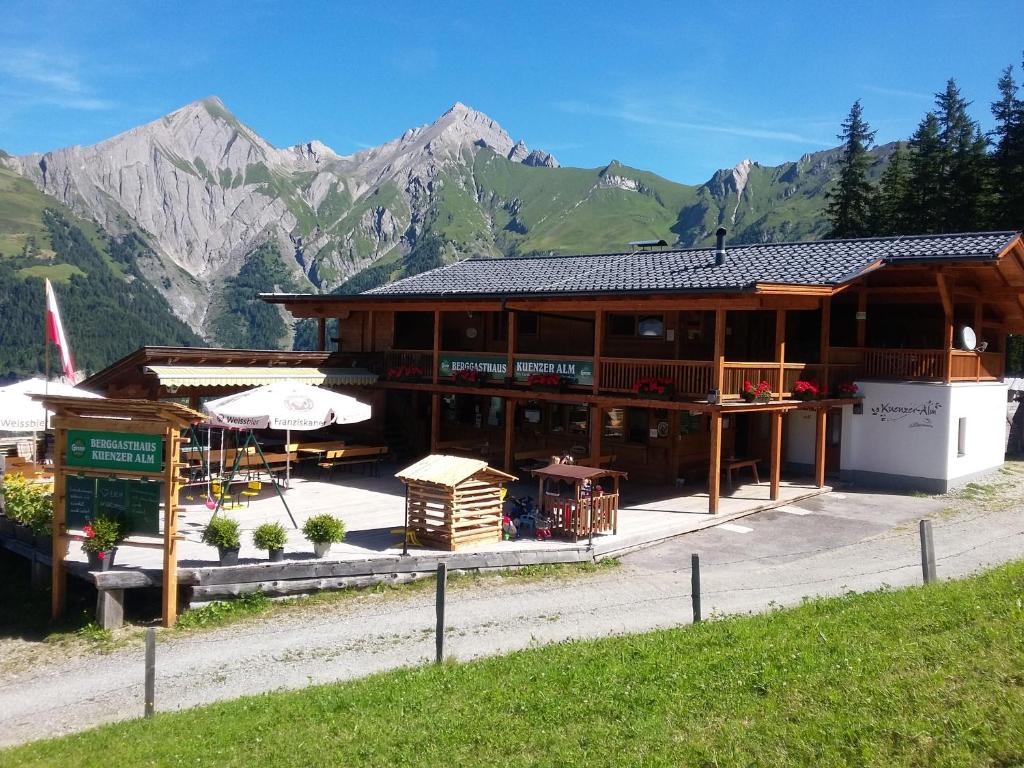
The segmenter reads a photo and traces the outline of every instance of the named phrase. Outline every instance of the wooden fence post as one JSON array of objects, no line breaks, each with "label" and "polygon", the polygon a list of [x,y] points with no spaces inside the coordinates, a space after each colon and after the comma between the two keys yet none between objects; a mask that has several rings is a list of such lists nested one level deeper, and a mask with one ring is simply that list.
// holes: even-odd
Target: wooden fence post
[{"label": "wooden fence post", "polygon": [[923,578],[925,584],[933,583],[937,580],[932,525],[930,520],[921,520],[919,525],[921,546],[921,559]]},{"label": "wooden fence post", "polygon": [[155,706],[155,667],[156,645],[156,631],[153,626],[146,629],[145,642],[145,657],[144,714],[147,719],[153,717]]},{"label": "wooden fence post", "polygon": [[698,554],[691,554],[691,593],[693,613],[693,623],[698,623],[702,620],[701,611],[701,601],[700,566]]},{"label": "wooden fence post", "polygon": [[436,607],[436,663],[440,664],[443,660],[444,652],[445,601],[446,593],[446,584],[447,576],[446,565],[443,561],[437,564]]}]

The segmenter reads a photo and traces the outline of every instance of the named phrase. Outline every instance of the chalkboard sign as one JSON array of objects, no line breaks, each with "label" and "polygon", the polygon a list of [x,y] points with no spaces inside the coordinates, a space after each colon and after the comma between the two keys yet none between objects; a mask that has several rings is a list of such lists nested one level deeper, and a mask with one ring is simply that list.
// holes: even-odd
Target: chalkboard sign
[{"label": "chalkboard sign", "polygon": [[118,517],[123,520],[128,534],[159,534],[160,505],[162,494],[162,483],[137,480],[68,476],[66,487],[66,519],[68,528],[81,529],[90,519],[100,514]]},{"label": "chalkboard sign", "polygon": [[95,514],[95,489],[96,479],[91,477],[66,476],[66,526],[71,529],[81,529]]}]

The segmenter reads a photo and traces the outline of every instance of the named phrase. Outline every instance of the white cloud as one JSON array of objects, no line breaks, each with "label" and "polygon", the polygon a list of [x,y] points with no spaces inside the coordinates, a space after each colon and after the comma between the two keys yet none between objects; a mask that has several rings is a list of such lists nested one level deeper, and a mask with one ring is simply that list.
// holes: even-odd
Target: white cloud
[{"label": "white cloud", "polygon": [[644,111],[629,108],[607,109],[576,101],[565,101],[557,104],[558,108],[571,114],[583,114],[609,118],[635,124],[679,130],[697,131],[744,137],[828,147],[833,144],[789,130],[775,130],[757,126],[747,126],[715,122],[697,122],[657,117]]},{"label": "white cloud", "polygon": [[113,108],[116,103],[96,95],[93,90],[83,79],[84,68],[72,57],[56,54],[37,48],[9,48],[0,50],[0,90],[5,98],[24,106],[43,104],[79,111],[99,111]]}]

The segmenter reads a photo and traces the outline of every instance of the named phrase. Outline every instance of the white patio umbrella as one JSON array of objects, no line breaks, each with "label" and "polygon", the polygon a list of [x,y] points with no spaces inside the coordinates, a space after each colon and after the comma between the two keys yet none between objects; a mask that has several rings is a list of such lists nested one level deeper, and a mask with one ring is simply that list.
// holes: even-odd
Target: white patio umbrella
[{"label": "white patio umbrella", "polygon": [[207,402],[204,406],[212,425],[252,429],[286,429],[286,484],[290,483],[290,431],[295,430],[307,431],[321,428],[334,423],[345,424],[366,421],[372,416],[370,406],[350,396],[298,382],[277,382]]},{"label": "white patio umbrella", "polygon": [[0,431],[25,432],[39,432],[48,429],[49,416],[53,413],[46,410],[41,403],[34,400],[30,396],[44,394],[93,398],[101,398],[101,396],[58,381],[49,381],[39,377],[19,382],[0,388]]}]

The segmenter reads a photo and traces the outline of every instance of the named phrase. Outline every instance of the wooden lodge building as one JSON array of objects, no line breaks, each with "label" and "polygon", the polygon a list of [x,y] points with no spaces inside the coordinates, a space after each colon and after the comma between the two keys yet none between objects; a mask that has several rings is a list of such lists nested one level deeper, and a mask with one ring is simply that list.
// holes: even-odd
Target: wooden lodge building
[{"label": "wooden lodge building", "polygon": [[[392,447],[415,459],[429,452],[464,453],[511,472],[526,459],[571,453],[584,463],[610,465],[643,482],[709,486],[711,511],[717,511],[723,471],[759,460],[776,497],[782,469],[812,476],[820,486],[829,474],[866,484],[940,491],[1003,462],[1006,388],[1002,382],[1007,333],[1024,333],[1024,244],[1017,232],[1003,232],[728,246],[720,229],[718,247],[539,258],[467,259],[357,295],[266,294],[260,297],[298,317],[318,320],[319,352],[300,353],[217,350],[141,350],[91,378],[84,385],[106,395],[198,398],[231,391],[198,375],[210,369],[260,368],[264,377],[301,368],[325,385],[351,388],[373,399],[375,429]],[[745,382],[767,382],[768,401],[748,403],[740,398]],[[794,398],[797,382],[812,382],[827,395],[805,403]],[[230,376],[222,370],[220,381],[259,383],[260,377]],[[338,336],[328,339],[328,320],[338,319]]]}]

